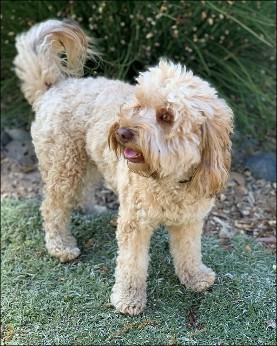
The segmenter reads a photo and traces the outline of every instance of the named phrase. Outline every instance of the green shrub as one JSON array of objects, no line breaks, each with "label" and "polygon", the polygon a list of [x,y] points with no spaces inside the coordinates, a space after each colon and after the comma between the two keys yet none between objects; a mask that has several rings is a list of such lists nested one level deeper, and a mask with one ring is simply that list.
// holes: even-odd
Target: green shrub
[{"label": "green shrub", "polygon": [[181,62],[196,73],[212,83],[219,91],[221,96],[226,98],[235,111],[237,127],[243,133],[252,133],[261,139],[274,130],[275,122],[275,98],[271,90],[275,90],[275,39],[276,1],[69,1],[1,1],[2,11],[2,69],[2,102],[4,122],[12,118],[18,120],[22,119],[29,121],[32,117],[31,111],[20,93],[17,80],[12,71],[12,61],[15,55],[14,41],[15,35],[27,29],[35,23],[50,18],[71,18],[76,20],[97,40],[97,44],[103,55],[103,60],[96,65],[89,62],[87,72],[91,75],[104,75],[111,78],[118,78],[134,82],[134,77],[149,66],[157,63],[160,57],[166,57],[176,62]]}]

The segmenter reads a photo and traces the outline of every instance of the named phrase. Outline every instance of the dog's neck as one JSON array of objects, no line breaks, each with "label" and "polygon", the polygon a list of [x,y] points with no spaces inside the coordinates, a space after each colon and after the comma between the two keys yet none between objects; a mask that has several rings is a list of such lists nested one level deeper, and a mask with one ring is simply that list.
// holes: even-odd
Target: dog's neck
[{"label": "dog's neck", "polygon": [[179,180],[178,181],[179,184],[185,184],[191,182],[196,172],[197,166],[192,166],[190,170],[185,173],[183,177]]},{"label": "dog's neck", "polygon": [[[177,181],[177,183],[182,184],[184,184],[188,183],[192,180],[193,176],[194,175],[185,175],[187,176],[183,176],[185,177]],[[152,173],[149,177],[150,177],[156,180],[157,179],[161,179],[157,172],[156,171]]]},{"label": "dog's neck", "polygon": [[179,182],[178,180],[178,183],[183,184],[190,182],[192,179],[192,177],[189,178],[180,180]]}]

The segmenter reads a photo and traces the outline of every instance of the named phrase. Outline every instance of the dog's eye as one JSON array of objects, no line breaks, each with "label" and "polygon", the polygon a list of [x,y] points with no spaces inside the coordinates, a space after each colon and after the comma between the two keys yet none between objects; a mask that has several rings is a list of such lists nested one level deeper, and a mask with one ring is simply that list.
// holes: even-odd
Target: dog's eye
[{"label": "dog's eye", "polygon": [[172,114],[168,113],[169,112],[164,112],[160,117],[161,120],[165,122],[171,122],[173,121],[173,117]]}]

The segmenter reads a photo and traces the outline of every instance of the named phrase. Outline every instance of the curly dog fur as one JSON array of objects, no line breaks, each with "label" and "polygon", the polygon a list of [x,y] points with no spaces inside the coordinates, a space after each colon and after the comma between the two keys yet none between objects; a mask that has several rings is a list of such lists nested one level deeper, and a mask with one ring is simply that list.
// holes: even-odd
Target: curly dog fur
[{"label": "curly dog fur", "polygon": [[232,131],[233,112],[224,101],[218,97],[216,91],[207,83],[180,65],[163,60],[158,65],[139,75],[135,87],[120,81],[103,78],[81,78],[85,60],[94,54],[89,39],[77,24],[67,21],[49,20],[35,26],[17,37],[16,45],[18,53],[14,61],[16,73],[22,82],[22,91],[36,113],[31,132],[44,184],[45,197],[41,208],[44,224],[46,246],[50,254],[63,262],[73,260],[81,253],[69,228],[70,212],[90,182],[96,182],[100,173],[112,190],[118,194],[120,203],[117,232],[118,254],[114,286],[112,290],[111,301],[118,311],[132,315],[140,314],[146,306],[146,283],[149,258],[148,253],[151,235],[158,224],[165,224],[169,232],[170,247],[177,276],[186,287],[195,291],[204,291],[214,283],[215,273],[203,264],[201,258],[201,236],[204,219],[211,210],[215,198],[224,187],[228,176],[231,144],[229,136]]}]

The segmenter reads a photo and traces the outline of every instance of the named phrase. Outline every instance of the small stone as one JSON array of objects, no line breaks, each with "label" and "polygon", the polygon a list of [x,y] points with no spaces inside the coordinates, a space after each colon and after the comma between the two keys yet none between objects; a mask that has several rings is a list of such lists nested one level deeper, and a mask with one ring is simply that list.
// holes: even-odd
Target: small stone
[{"label": "small stone", "polygon": [[105,206],[91,204],[86,201],[84,202],[79,204],[77,208],[81,213],[89,215],[99,215],[108,212],[108,208]]},{"label": "small stone", "polygon": [[107,212],[108,211],[107,207],[99,205],[94,205],[94,210],[96,214],[102,214]]},{"label": "small stone", "polygon": [[248,210],[242,210],[241,212],[243,216],[249,216],[250,215],[250,211]]},{"label": "small stone", "polygon": [[225,201],[227,197],[223,194],[221,194],[220,199],[221,201]]},{"label": "small stone", "polygon": [[249,253],[253,252],[252,251],[252,248],[248,245],[245,246],[245,251]]},{"label": "small stone", "polygon": [[247,169],[244,173],[245,176],[247,177],[251,177],[252,175],[250,171],[248,170]]},{"label": "small stone", "polygon": [[234,181],[239,185],[244,186],[245,184],[245,179],[244,175],[243,175],[240,173],[232,171],[229,176],[229,180],[233,180]]},{"label": "small stone", "polygon": [[276,329],[276,321],[272,320],[268,320],[267,322],[266,320],[267,326],[270,330],[271,329]]}]

